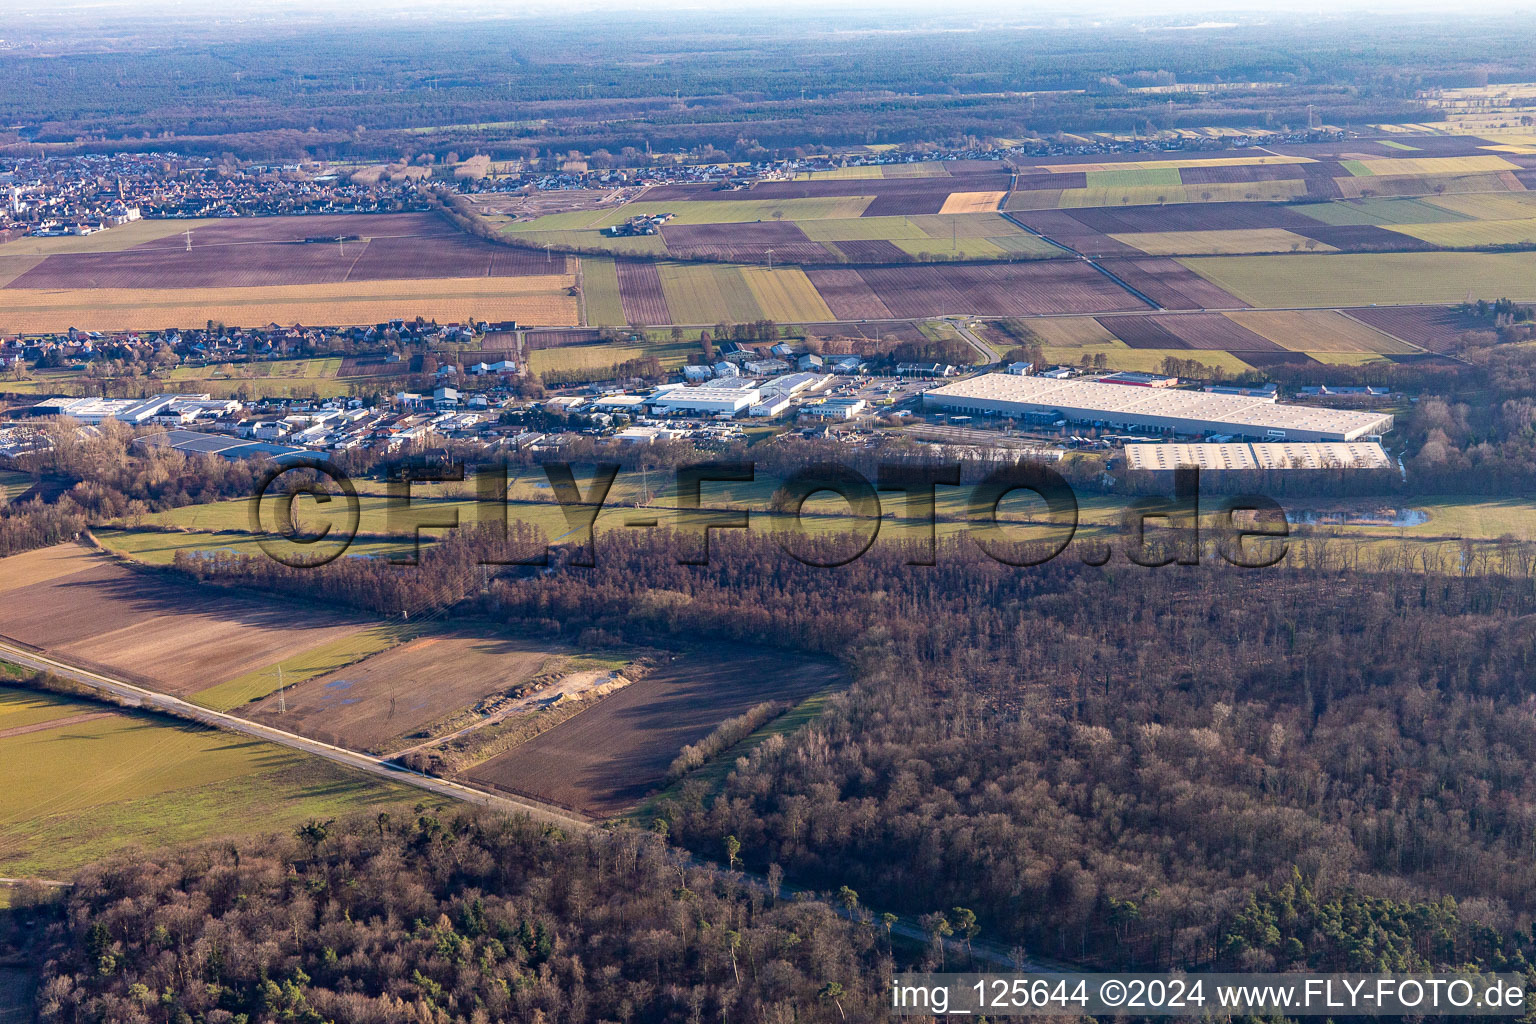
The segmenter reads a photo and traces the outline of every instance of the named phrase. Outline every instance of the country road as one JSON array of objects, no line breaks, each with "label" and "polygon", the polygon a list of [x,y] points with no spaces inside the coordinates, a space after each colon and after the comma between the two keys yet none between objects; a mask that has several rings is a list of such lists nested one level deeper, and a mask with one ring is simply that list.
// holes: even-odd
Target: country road
[{"label": "country road", "polygon": [[378,757],[353,751],[207,708],[38,654],[0,641],[0,658],[27,667],[61,676],[143,707],[295,749],[386,779],[446,797],[514,813],[528,814],[533,819],[576,829],[592,828],[592,823],[558,809],[532,801],[494,794],[409,770]]},{"label": "country road", "polygon": [[975,366],[991,366],[998,362],[997,357],[993,350],[972,332],[967,325],[967,318],[958,317],[948,320],[964,341],[977,351],[980,357]]},{"label": "country road", "polygon": [[[532,818],[573,830],[590,830],[601,825],[541,803],[491,793],[406,769],[382,759],[212,710],[28,650],[0,640],[0,659],[22,666],[64,677],[142,708],[153,710],[305,752],[376,776],[459,801]],[[996,968],[1052,974],[1075,969],[1068,965],[1032,957],[1018,964],[1012,950],[979,939],[967,945],[958,938],[944,939],[946,956],[957,962],[968,953],[974,962]],[[903,918],[891,925],[891,934],[916,943],[928,942],[928,936],[917,922]],[[828,899],[828,906],[847,920],[873,915],[873,927],[879,928],[878,909],[849,910]],[[768,881],[760,875],[736,871],[749,885],[768,892]],[[678,848],[678,852],[700,867],[721,871],[720,865]],[[783,883],[776,894],[778,899],[792,899],[804,889]],[[0,878],[0,885],[19,885],[24,879]],[[63,886],[70,883],[36,879],[46,885]]]}]

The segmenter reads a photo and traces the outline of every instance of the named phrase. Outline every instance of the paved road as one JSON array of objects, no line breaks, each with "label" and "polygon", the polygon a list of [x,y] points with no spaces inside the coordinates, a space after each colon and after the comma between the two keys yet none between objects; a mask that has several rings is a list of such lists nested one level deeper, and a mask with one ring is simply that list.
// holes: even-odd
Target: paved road
[{"label": "paved road", "polygon": [[558,809],[535,802],[487,792],[412,771],[379,758],[318,741],[300,735],[204,708],[173,696],[152,691],[0,641],[0,657],[19,665],[67,678],[140,707],[157,710],[231,732],[235,732],[295,749],[386,779],[443,796],[512,813],[524,813],[535,819],[574,829],[592,828],[592,823]]},{"label": "paved road", "polygon": [[979,353],[979,358],[975,365],[980,366],[989,366],[997,363],[997,357],[993,350],[972,332],[967,325],[969,319],[956,317],[949,320],[951,324],[964,340]]}]

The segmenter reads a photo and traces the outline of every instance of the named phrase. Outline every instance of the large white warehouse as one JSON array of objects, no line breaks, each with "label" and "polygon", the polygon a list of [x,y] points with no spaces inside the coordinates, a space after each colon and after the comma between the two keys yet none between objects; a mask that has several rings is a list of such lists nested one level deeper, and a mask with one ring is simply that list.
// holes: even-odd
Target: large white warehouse
[{"label": "large white warehouse", "polygon": [[1119,429],[1153,430],[1186,435],[1221,433],[1266,440],[1349,441],[1392,429],[1393,417],[1389,414],[1277,404],[1272,397],[1230,395],[1157,388],[1141,388],[1079,380],[1060,380],[995,373],[966,379],[929,391],[924,396],[924,407],[981,415],[1016,417],[1034,413],[1057,413],[1067,421]]},{"label": "large white warehouse", "polygon": [[1127,469],[1153,472],[1170,471],[1187,466],[1197,467],[1203,471],[1242,471],[1346,469],[1385,470],[1391,467],[1389,456],[1379,443],[1354,442],[1257,442],[1253,443],[1180,444],[1126,444],[1125,449]]},{"label": "large white warehouse", "polygon": [[677,414],[714,416],[738,414],[761,400],[761,391],[755,387],[698,386],[668,385],[657,389],[647,402],[658,415]]}]

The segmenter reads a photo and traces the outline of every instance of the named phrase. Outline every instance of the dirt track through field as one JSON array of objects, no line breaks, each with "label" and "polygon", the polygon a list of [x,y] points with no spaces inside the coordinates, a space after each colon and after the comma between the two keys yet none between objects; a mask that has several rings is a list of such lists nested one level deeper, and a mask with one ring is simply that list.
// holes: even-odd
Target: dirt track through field
[{"label": "dirt track through field", "polygon": [[102,711],[100,712],[88,712],[0,730],[0,739],[38,732],[47,731],[63,727],[77,725],[103,718],[111,717],[118,712]]}]

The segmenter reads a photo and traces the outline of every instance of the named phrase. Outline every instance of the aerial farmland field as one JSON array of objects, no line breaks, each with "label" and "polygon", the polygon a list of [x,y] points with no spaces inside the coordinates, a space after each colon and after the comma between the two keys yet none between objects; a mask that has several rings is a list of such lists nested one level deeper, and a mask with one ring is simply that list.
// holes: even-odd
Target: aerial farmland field
[{"label": "aerial farmland field", "polygon": [[[671,224],[688,225],[735,222],[790,221],[859,217],[871,203],[872,196],[844,195],[776,198],[746,198],[729,201],[674,201],[645,199],[611,210],[590,226],[599,228],[621,224],[632,217],[644,215],[673,214]],[[534,229],[543,227],[542,221],[532,221],[529,226]]]},{"label": "aerial farmland field", "polygon": [[630,324],[662,324],[676,322],[666,298],[657,263],[623,260],[616,263],[616,273],[624,320]]},{"label": "aerial farmland field", "polygon": [[1308,353],[1325,362],[1332,361],[1328,356],[1348,353],[1369,353],[1382,356],[1393,354],[1411,354],[1422,350],[1354,318],[1334,310],[1297,310],[1293,311],[1233,312],[1225,314],[1229,320],[1289,350]]},{"label": "aerial farmland field", "polygon": [[673,323],[713,323],[722,320],[748,322],[765,318],[765,314],[744,276],[742,267],[729,265],[665,263],[656,267]]},{"label": "aerial farmland field", "polygon": [[998,210],[1006,194],[1004,191],[977,191],[975,192],[955,192],[949,194],[938,213],[946,215],[958,215]]},{"label": "aerial farmland field", "polygon": [[220,222],[204,219],[167,219],[163,220],[139,220],[104,231],[82,236],[75,235],[48,237],[23,237],[0,245],[0,258],[24,256],[45,256],[62,253],[83,253],[121,251],[148,243],[159,242],[164,245],[175,245],[174,236],[181,236],[188,231],[198,232],[207,226]]},{"label": "aerial farmland field", "polygon": [[299,651],[355,633],[367,626],[366,620],[320,609],[278,605],[231,591],[210,591],[182,578],[135,571],[81,545],[64,545],[0,559],[0,634],[85,667],[99,667],[120,677],[170,694],[188,695]]},{"label": "aerial farmland field", "polygon": [[576,301],[567,294],[573,269],[566,257],[497,245],[463,234],[442,219],[427,214],[337,215],[136,222],[84,237],[23,238],[0,247],[0,331],[161,329],[199,325],[211,320],[251,327],[268,323],[354,324],[420,316],[451,322],[476,317],[558,325],[577,323]]},{"label": "aerial farmland field", "polygon": [[626,362],[651,357],[657,358],[665,368],[674,369],[686,362],[689,356],[700,352],[697,343],[666,344],[610,343],[600,342],[538,349],[529,354],[528,363],[530,371],[537,374],[570,370],[593,371],[611,371]]},{"label": "aerial farmland field", "polygon": [[799,227],[811,240],[827,242],[870,240],[890,240],[902,238],[923,238],[931,236],[918,224],[918,218],[902,216],[874,217],[810,220],[799,222]]},{"label": "aerial farmland field", "polygon": [[1252,305],[1270,307],[1295,306],[1327,307],[1462,302],[1469,296],[1504,296],[1520,300],[1536,299],[1536,253],[1395,253],[1365,254],[1205,257],[1179,261],[1206,279]]},{"label": "aerial farmland field", "polygon": [[0,798],[0,874],[61,878],[81,865],[132,843],[152,847],[290,828],[308,819],[401,808],[420,801],[422,794],[275,746],[201,727],[27,690],[0,686],[0,758],[7,766],[7,784]]},{"label": "aerial farmland field", "polygon": [[664,782],[668,766],[681,748],[706,736],[718,723],[766,700],[799,701],[840,682],[842,672],[834,662],[776,651],[739,649],[721,652],[682,654],[564,723],[469,770],[466,780],[521,794],[599,816],[613,816],[633,806]]},{"label": "aerial farmland field", "polygon": [[797,267],[743,267],[741,273],[758,306],[766,318],[778,321],[816,321],[833,319],[834,315],[804,271]]},{"label": "aerial farmland field", "polygon": [[1462,333],[1487,326],[1464,313],[1449,306],[1376,306],[1351,309],[1345,311],[1351,317],[1430,352],[1448,352]]},{"label": "aerial farmland field", "polygon": [[1517,220],[1483,220],[1440,223],[1392,225],[1392,230],[1441,246],[1448,248],[1511,245],[1536,245],[1536,217]]},{"label": "aerial farmland field", "polygon": [[577,302],[568,292],[575,282],[572,276],[345,282],[241,288],[156,289],[152,288],[38,290],[4,289],[0,309],[0,331],[35,332],[66,330],[70,325],[84,330],[151,330],[199,325],[210,319],[231,325],[260,326],[270,322],[316,324],[374,324],[392,318],[423,316],[443,322],[463,322],[472,317],[559,326],[576,326],[579,321]]},{"label": "aerial farmland field", "polygon": [[[1423,200],[1423,205],[1444,211],[1457,217],[1481,220],[1523,220],[1536,217],[1536,193],[1444,195]],[[1406,220],[1403,223],[1422,223],[1426,221]]]},{"label": "aerial farmland field", "polygon": [[401,746],[405,737],[468,708],[487,697],[510,691],[539,676],[575,670],[582,664],[573,648],[511,636],[479,634],[465,631],[433,632],[286,689],[281,704],[275,694],[240,710],[241,716],[352,749],[384,752]]},{"label": "aerial farmland field", "polygon": [[623,326],[627,321],[622,302],[618,272],[615,262],[610,259],[583,257],[580,262],[580,278],[584,324],[594,326]]},{"label": "aerial farmland field", "polygon": [[1279,228],[1114,234],[1111,237],[1151,255],[1211,255],[1286,252],[1305,248],[1311,251],[1333,251],[1331,247],[1291,231]]}]

